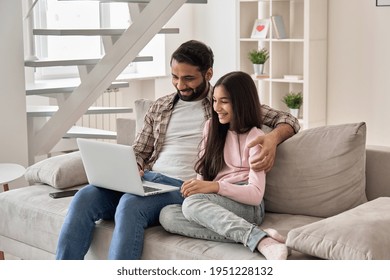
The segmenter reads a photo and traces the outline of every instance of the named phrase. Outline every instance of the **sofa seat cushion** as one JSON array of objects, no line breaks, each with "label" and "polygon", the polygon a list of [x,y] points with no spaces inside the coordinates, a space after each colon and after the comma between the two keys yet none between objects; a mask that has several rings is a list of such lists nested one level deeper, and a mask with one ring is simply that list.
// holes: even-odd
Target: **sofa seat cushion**
[{"label": "sofa seat cushion", "polygon": [[369,259],[379,259],[390,260],[390,197],[381,197],[338,215],[310,224],[291,230],[288,234],[287,245],[294,249],[320,258],[336,260],[347,260],[358,259],[362,260]]},{"label": "sofa seat cushion", "polygon": [[[34,185],[27,187],[8,191],[0,194],[0,237],[0,249],[7,247],[2,244],[3,240],[10,239],[26,248],[35,248],[50,253],[54,259],[59,233],[72,197],[54,199],[50,197],[49,193],[55,191],[52,187],[45,185]],[[189,238],[168,233],[160,225],[146,229],[145,240],[142,259],[217,259],[263,259],[262,254],[252,252],[241,244],[215,242]],[[112,236],[114,221],[98,221],[90,249],[86,255],[86,259],[106,259]],[[292,229],[320,220],[320,218],[297,215],[267,213],[262,226],[275,228],[285,235]],[[313,257],[294,251],[289,259],[304,259]]]},{"label": "sofa seat cushion", "polygon": [[267,182],[265,194],[265,209],[272,212],[324,217],[329,217],[350,209],[367,201],[365,190],[365,151],[366,129],[365,123],[354,123],[313,128],[301,131],[278,146],[274,167],[267,175]]},{"label": "sofa seat cushion", "polygon": [[[210,241],[191,238],[166,232],[161,226],[157,226],[147,229],[145,236],[145,240],[142,259],[158,259],[175,260],[180,259],[189,260],[193,259],[206,260],[264,260],[265,258],[258,252],[252,253],[249,249],[238,243],[229,243]],[[264,221],[261,226],[263,228],[274,228],[286,236],[288,231],[293,228],[320,220],[320,218],[298,215],[266,213]],[[318,259],[318,258],[293,250],[288,259],[295,260]]]},{"label": "sofa seat cushion", "polygon": [[0,203],[1,207],[0,216],[0,234],[4,236],[41,249],[53,253],[57,243],[58,235],[60,229],[67,211],[68,205],[72,198],[68,197],[59,199],[54,199],[49,196],[49,192],[55,192],[56,190],[46,185],[34,185],[34,186],[15,189],[0,194]]}]

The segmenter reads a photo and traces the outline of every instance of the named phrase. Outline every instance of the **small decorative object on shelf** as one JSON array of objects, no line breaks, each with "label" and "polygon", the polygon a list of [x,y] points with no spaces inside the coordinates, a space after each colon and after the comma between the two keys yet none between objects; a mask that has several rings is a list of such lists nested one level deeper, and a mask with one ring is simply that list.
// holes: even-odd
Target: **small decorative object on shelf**
[{"label": "small decorative object on shelf", "polygon": [[294,117],[298,118],[299,114],[299,110],[303,102],[303,97],[301,92],[290,92],[284,96],[282,100],[287,106],[290,110],[290,112]]},{"label": "small decorative object on shelf", "polygon": [[280,16],[276,15],[271,17],[273,28],[273,29],[275,33],[275,38],[278,39],[283,39],[287,38],[285,27],[283,20],[284,19]]},{"label": "small decorative object on shelf", "polygon": [[292,75],[288,74],[290,75],[284,75],[284,79],[289,80],[302,80],[303,78],[303,76],[301,75]]},{"label": "small decorative object on shelf", "polygon": [[268,19],[256,19],[254,24],[251,36],[251,38],[256,39],[262,39],[266,38],[268,33],[270,22],[270,20]]},{"label": "small decorative object on shelf", "polygon": [[260,76],[260,75],[264,74],[264,65],[266,61],[267,61],[269,57],[269,53],[267,49],[263,48],[259,50],[253,50],[248,53],[248,57],[249,59],[252,63],[254,67],[254,72],[256,76]]}]

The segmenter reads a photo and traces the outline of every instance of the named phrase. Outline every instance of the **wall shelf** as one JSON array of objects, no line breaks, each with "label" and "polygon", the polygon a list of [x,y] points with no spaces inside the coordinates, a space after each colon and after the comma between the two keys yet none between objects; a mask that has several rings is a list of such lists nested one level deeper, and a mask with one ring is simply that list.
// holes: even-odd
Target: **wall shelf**
[{"label": "wall shelf", "polygon": [[[304,98],[299,117],[302,129],[319,126],[326,124],[326,93],[327,59],[327,14],[328,0],[239,0],[238,57],[240,70],[253,75],[253,67],[247,56],[249,50],[265,48],[269,50],[270,57],[265,66],[265,77],[261,78],[253,77],[257,85],[261,102],[279,110],[288,111],[288,109],[281,100],[284,95],[291,91],[302,92]],[[253,26],[256,19],[270,19],[270,23],[267,37],[263,39],[257,39],[251,38]],[[271,17],[277,15],[282,17],[287,37],[283,39],[277,39]],[[299,75],[303,77],[299,80],[283,79],[284,75]]]}]

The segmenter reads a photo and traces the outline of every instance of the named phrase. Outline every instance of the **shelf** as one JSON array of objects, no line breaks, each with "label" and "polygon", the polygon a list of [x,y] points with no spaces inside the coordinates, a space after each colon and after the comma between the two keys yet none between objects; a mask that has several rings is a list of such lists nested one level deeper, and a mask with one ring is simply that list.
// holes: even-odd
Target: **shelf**
[{"label": "shelf", "polygon": [[240,38],[240,41],[243,42],[252,42],[265,41],[269,41],[271,40],[267,38],[259,39],[255,38],[257,39],[253,38]]},{"label": "shelf", "polygon": [[295,43],[295,42],[299,43],[303,43],[304,41],[304,39],[297,39],[291,38],[293,39],[273,39],[271,40],[272,42],[281,43],[285,42],[290,43],[290,42]]},{"label": "shelf", "polygon": [[256,42],[260,41],[269,42],[286,43],[295,42],[299,43],[303,43],[304,41],[304,39],[293,39],[295,38],[289,39],[278,39],[260,38],[240,38],[240,41],[243,42]]},{"label": "shelf", "polygon": [[289,79],[277,78],[273,78],[269,80],[272,82],[287,83],[292,83],[303,84],[304,82],[304,80],[303,79],[299,80]]},{"label": "shelf", "polygon": [[[285,105],[281,100],[284,95],[289,92],[303,92],[303,104],[301,108],[299,121],[302,129],[313,127],[326,124],[326,83],[327,67],[326,63],[327,49],[327,12],[328,0],[240,0],[238,17],[238,61],[240,70],[251,74],[256,84],[261,102],[279,110],[288,111]],[[287,36],[284,40],[275,38],[275,30],[271,19],[267,38],[251,38],[253,26],[256,19],[268,19],[277,15],[282,17]],[[254,77],[253,72],[253,66],[248,57],[248,51],[264,48],[268,49],[270,56],[265,65],[265,71],[269,77]],[[284,75],[290,74],[298,73],[303,79],[285,79]]]},{"label": "shelf", "polygon": [[304,80],[300,80],[284,79],[276,79],[264,77],[265,78],[260,77],[256,77],[253,75],[252,74],[252,78],[257,81],[262,81],[276,83],[282,83],[299,84],[304,84]]}]

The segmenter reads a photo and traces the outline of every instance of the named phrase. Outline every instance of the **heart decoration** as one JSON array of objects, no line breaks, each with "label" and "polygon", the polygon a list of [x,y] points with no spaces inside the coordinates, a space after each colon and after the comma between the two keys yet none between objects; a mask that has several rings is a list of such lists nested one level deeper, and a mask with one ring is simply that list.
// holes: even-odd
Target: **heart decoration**
[{"label": "heart decoration", "polygon": [[265,28],[265,25],[258,25],[256,28],[257,31],[260,32]]}]

